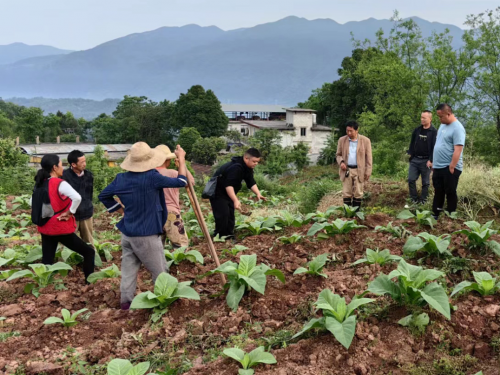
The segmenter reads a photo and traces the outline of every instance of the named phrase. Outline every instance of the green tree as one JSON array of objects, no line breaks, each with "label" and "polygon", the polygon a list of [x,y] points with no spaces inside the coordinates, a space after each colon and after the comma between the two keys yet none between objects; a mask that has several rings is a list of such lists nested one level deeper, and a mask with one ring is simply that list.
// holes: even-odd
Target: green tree
[{"label": "green tree", "polygon": [[8,117],[6,113],[0,110],[0,138],[7,138],[9,137],[14,138],[17,136],[16,131],[16,124],[13,120]]},{"label": "green tree", "polygon": [[227,129],[229,120],[222,110],[220,102],[212,90],[205,90],[201,85],[195,85],[190,88],[186,94],[181,94],[176,103],[173,116],[175,125],[179,130],[185,127],[193,127],[198,130],[202,137],[218,137],[223,135]]},{"label": "green tree", "polygon": [[257,148],[261,152],[263,163],[265,164],[269,155],[270,155],[273,147],[277,146],[281,147],[282,134],[279,130],[269,129],[263,129],[256,132],[253,137],[249,138],[249,142],[252,147]]},{"label": "green tree", "polygon": [[28,108],[24,108],[20,111],[19,115],[14,118],[15,123],[16,122],[18,131],[23,142],[34,142],[37,136],[42,136],[44,132],[44,120],[43,111],[39,108],[32,107]]},{"label": "green tree", "polygon": [[122,121],[110,116],[102,114],[91,122],[91,131],[95,142],[99,144],[107,144],[105,143],[113,144],[126,143],[127,141],[122,132]]},{"label": "green tree", "polygon": [[5,168],[16,167],[27,167],[27,163],[29,158],[26,154],[23,154],[20,148],[16,147],[14,140],[9,138],[0,138],[0,170]]},{"label": "green tree", "polygon": [[238,143],[242,142],[243,137],[240,131],[236,130],[227,130],[225,134],[223,135],[231,142]]},{"label": "green tree", "polygon": [[181,128],[177,142],[186,152],[188,159],[192,159],[192,152],[193,146],[196,142],[202,138],[199,132],[195,128],[191,127]]},{"label": "green tree", "polygon": [[296,166],[298,170],[301,170],[308,166],[310,162],[308,155],[310,147],[305,143],[303,142],[299,142],[298,144],[293,146],[290,153],[290,161],[292,161]]},{"label": "green tree", "polygon": [[192,152],[192,160],[196,162],[201,164],[212,165],[216,160],[219,152],[226,147],[226,142],[222,138],[214,137],[207,138],[201,138],[193,145]]}]

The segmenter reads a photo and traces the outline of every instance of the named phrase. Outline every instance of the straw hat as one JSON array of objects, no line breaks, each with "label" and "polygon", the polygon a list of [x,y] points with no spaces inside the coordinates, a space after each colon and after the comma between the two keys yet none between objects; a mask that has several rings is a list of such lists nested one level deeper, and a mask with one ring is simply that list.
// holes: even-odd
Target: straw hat
[{"label": "straw hat", "polygon": [[144,172],[149,170],[154,169],[160,165],[165,161],[165,157],[164,153],[157,149],[151,149],[147,143],[143,142],[138,142],[133,144],[127,155],[126,159],[120,164],[121,168],[127,171],[136,172]]},{"label": "straw hat", "polygon": [[164,158],[163,162],[166,160],[171,160],[176,158],[176,154],[172,153],[169,147],[165,145],[159,145],[155,147],[155,149],[161,151],[165,156],[165,160]]}]

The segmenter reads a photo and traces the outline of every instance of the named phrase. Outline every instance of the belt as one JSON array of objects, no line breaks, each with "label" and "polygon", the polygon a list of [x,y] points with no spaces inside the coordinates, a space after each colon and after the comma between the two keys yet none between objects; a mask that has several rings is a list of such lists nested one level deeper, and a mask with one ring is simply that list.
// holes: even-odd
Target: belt
[{"label": "belt", "polygon": [[416,158],[421,159],[427,159],[425,160],[429,159],[429,156],[415,156]]},{"label": "belt", "polygon": [[357,165],[348,165],[347,167],[350,169],[357,169]]}]

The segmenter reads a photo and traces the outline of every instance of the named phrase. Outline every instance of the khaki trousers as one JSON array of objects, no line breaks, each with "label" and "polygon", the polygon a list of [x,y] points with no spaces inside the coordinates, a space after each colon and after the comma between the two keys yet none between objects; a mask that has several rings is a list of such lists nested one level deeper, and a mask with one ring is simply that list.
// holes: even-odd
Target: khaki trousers
[{"label": "khaki trousers", "polygon": [[86,243],[90,244],[91,247],[94,248],[93,229],[93,218],[89,218],[89,219],[81,221],[76,222],[77,226],[76,233],[79,233],[81,239]]},{"label": "khaki trousers", "polygon": [[164,227],[164,233],[162,236],[162,240],[164,244],[167,237],[171,242],[173,247],[176,248],[186,246],[186,248],[189,244],[189,240],[187,234],[185,230],[183,221],[181,215],[177,213],[173,212],[169,212],[168,217],[166,223]]},{"label": "khaki trousers", "polygon": [[358,169],[349,169],[349,176],[344,179],[343,184],[343,198],[352,198],[363,199],[363,183],[359,181],[358,176]]}]

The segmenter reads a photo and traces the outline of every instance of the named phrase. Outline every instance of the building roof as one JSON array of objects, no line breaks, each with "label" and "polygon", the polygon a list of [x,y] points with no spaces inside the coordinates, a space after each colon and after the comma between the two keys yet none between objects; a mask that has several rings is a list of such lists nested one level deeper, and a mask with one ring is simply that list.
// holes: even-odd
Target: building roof
[{"label": "building roof", "polygon": [[286,106],[282,105],[276,105],[254,104],[222,104],[222,110],[225,112],[263,112],[282,113],[286,113]]},{"label": "building roof", "polygon": [[[93,153],[97,144],[71,143],[44,143],[42,144],[35,144],[19,145],[23,152],[29,155],[61,154],[67,154],[76,149],[80,150],[84,153]],[[126,153],[132,146],[132,144],[102,144],[101,147],[109,153],[116,153],[114,152]]]},{"label": "building roof", "polygon": [[316,110],[300,108],[286,108],[286,111],[301,112],[306,112],[311,113],[316,112]]},{"label": "building roof", "polygon": [[331,132],[332,130],[333,129],[327,126],[321,125],[313,125],[311,129],[313,131],[326,131]]},{"label": "building roof", "polygon": [[258,121],[242,120],[241,123],[249,125],[255,127],[259,129],[267,129],[284,130],[288,130],[293,131],[295,128],[292,126],[287,126],[286,122],[284,121]]}]

